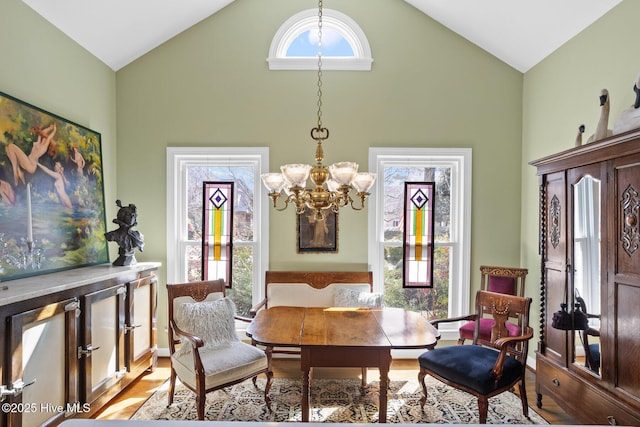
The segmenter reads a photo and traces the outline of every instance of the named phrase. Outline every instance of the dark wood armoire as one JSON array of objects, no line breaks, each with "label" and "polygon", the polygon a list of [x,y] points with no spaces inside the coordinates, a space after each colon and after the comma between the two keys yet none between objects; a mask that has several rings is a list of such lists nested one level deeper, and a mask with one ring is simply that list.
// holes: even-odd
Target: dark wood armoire
[{"label": "dark wood armoire", "polygon": [[536,359],[537,406],[542,407],[545,399],[552,399],[581,423],[640,426],[640,130],[635,130],[571,149],[533,161],[529,164],[537,168],[540,201],[539,250],[541,257],[541,305],[540,338]]}]

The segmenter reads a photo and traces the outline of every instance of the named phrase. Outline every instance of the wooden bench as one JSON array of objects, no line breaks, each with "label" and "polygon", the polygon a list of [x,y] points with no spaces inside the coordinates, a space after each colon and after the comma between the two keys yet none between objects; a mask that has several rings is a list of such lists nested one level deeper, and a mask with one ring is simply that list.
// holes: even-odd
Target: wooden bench
[{"label": "wooden bench", "polygon": [[324,272],[316,271],[312,272],[306,271],[267,271],[265,277],[265,298],[250,310],[253,317],[258,310],[278,306],[321,307],[334,307],[335,289],[340,288],[345,288],[361,292],[372,292],[373,288],[372,272],[352,271],[328,271]]}]

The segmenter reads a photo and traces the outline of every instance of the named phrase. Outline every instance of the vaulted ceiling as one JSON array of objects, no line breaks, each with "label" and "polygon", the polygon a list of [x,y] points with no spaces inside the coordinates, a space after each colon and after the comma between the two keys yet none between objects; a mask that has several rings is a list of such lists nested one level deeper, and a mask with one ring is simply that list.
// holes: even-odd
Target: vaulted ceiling
[{"label": "vaulted ceiling", "polygon": [[[516,69],[524,73],[562,45],[598,19],[623,0],[394,0],[406,2]],[[22,0],[29,6],[95,56],[116,71],[183,31],[212,15],[235,0],[194,0],[186,1],[164,0]],[[338,10],[340,5],[328,5],[324,5]]]}]

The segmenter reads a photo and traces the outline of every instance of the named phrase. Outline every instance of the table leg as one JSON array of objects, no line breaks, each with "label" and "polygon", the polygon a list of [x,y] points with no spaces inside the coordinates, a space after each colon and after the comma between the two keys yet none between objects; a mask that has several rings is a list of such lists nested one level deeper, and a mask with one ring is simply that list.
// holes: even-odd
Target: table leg
[{"label": "table leg", "polygon": [[302,418],[302,422],[309,422],[309,411],[310,413],[309,396],[310,374],[310,369],[302,369],[302,407],[301,412]]},{"label": "table leg", "polygon": [[379,407],[379,423],[387,423],[387,395],[389,387],[389,378],[388,376],[390,368],[391,362],[391,356],[389,350],[388,355],[381,355],[380,366],[379,365],[380,374]]}]

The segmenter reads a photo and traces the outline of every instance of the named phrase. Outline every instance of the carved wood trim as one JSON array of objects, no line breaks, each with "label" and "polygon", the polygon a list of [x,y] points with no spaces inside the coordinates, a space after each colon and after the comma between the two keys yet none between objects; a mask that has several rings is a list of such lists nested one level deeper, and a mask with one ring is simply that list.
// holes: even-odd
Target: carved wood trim
[{"label": "carved wood trim", "polygon": [[623,217],[621,222],[622,226],[621,235],[622,246],[625,251],[630,256],[637,250],[640,245],[639,215],[640,211],[640,198],[637,191],[629,184],[622,194],[621,204]]},{"label": "carved wood trim", "polygon": [[314,288],[319,289],[324,288],[333,283],[369,283],[372,291],[372,272],[362,271],[276,271],[270,270],[266,272],[265,289],[271,283],[305,283]]},{"label": "carved wood trim", "polygon": [[549,234],[551,243],[554,248],[556,248],[560,242],[561,214],[561,208],[560,201],[556,195],[554,195],[550,202],[549,208],[550,220],[550,225]]},{"label": "carved wood trim", "polygon": [[546,271],[545,267],[546,251],[547,215],[546,203],[547,201],[547,193],[544,180],[539,186],[539,238],[540,268],[541,272],[540,279],[540,308],[539,331],[539,341],[538,350],[542,353],[544,350],[545,337],[546,315]]}]

